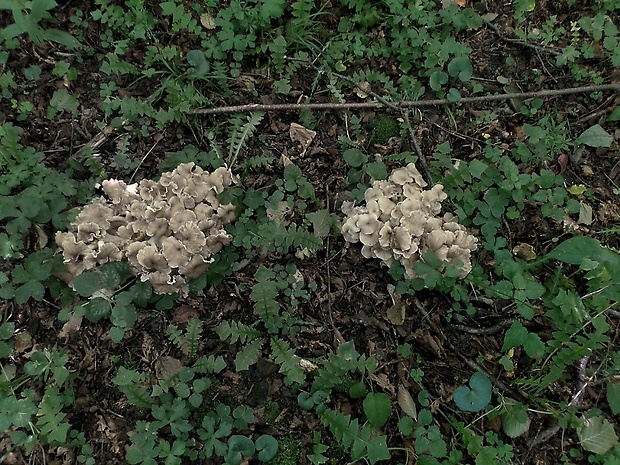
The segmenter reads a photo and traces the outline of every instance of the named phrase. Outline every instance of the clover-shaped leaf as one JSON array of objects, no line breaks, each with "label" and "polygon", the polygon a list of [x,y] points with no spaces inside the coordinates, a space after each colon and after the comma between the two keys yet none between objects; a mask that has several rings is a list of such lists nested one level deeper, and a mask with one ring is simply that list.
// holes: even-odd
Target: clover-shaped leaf
[{"label": "clover-shaped leaf", "polygon": [[491,399],[492,383],[486,375],[480,372],[476,372],[469,380],[469,387],[465,386],[461,386],[453,394],[454,401],[458,408],[464,411],[473,412],[479,411],[488,405]]}]

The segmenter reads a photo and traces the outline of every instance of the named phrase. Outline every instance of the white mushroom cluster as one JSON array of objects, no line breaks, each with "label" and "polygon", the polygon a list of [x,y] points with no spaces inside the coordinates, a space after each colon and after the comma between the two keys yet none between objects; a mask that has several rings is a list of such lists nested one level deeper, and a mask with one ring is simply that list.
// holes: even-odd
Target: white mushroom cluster
[{"label": "white mushroom cluster", "polygon": [[415,263],[421,260],[430,249],[438,259],[457,265],[460,270],[460,277],[466,276],[471,270],[471,252],[477,248],[477,239],[458,223],[456,217],[449,213],[439,216],[441,212],[441,202],[447,198],[442,185],[437,184],[430,189],[424,190],[427,184],[412,162],[405,167],[394,170],[387,181],[374,181],[372,185],[364,194],[366,206],[356,206],[351,202],[345,202],[342,207],[342,212],[348,215],[340,228],[346,241],[353,243],[362,242],[362,255],[367,258],[379,258],[389,266],[395,260],[400,261],[410,278],[415,277],[413,270]]},{"label": "white mushroom cluster", "polygon": [[97,198],[83,208],[66,232],[57,232],[55,238],[70,273],[74,276],[107,262],[127,260],[135,274],[143,281],[150,281],[156,294],[168,294],[178,292],[186,296],[189,291],[186,279],[200,276],[214,260],[213,256],[232,240],[222,227],[235,219],[235,207],[231,204],[221,204],[217,196],[233,182],[229,169],[222,167],[209,173],[193,163],[184,163],[171,172],[163,173],[159,181],[143,180],[139,184],[127,185],[121,180],[105,180],[102,186],[106,196]]}]

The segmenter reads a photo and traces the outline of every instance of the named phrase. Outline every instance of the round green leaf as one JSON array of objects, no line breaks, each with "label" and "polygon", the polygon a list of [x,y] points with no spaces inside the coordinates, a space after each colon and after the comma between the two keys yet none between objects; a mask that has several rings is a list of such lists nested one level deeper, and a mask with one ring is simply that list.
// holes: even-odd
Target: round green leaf
[{"label": "round green leaf", "polygon": [[358,149],[352,148],[347,150],[343,153],[343,157],[345,161],[349,166],[357,168],[367,161],[367,156]]},{"label": "round green leaf", "polygon": [[362,380],[359,382],[354,384],[350,386],[349,390],[349,394],[351,398],[356,399],[363,397],[367,392],[365,384]]},{"label": "round green leaf", "polygon": [[232,465],[239,465],[243,459],[244,456],[248,457],[253,455],[255,451],[255,447],[253,441],[245,436],[239,435],[233,435],[228,440],[228,450],[225,457],[226,463]]},{"label": "round green leaf", "polygon": [[461,82],[465,82],[470,80],[473,74],[473,68],[470,61],[468,57],[456,57],[449,63],[448,67],[448,71],[451,76],[458,76]]},{"label": "round green leaf", "polygon": [[388,175],[387,169],[384,163],[379,161],[368,164],[364,171],[371,176],[374,180],[382,180],[387,179]]},{"label": "round green leaf", "polygon": [[502,428],[507,435],[512,438],[515,438],[523,434],[528,431],[530,424],[530,419],[528,415],[528,410],[527,406],[521,403],[511,401],[506,403],[505,411],[502,415]]},{"label": "round green leaf", "polygon": [[464,411],[473,412],[479,411],[485,408],[489,403],[491,399],[492,386],[491,382],[487,376],[481,372],[477,372],[470,378],[469,383],[470,387],[464,386],[459,387],[453,394],[454,401],[458,408]]},{"label": "round green leaf", "polygon": [[436,71],[431,74],[429,82],[431,89],[435,91],[439,91],[442,87],[442,86],[448,82],[448,76],[445,72],[441,71]]},{"label": "round green leaf", "polygon": [[368,420],[371,425],[377,428],[380,428],[385,425],[391,413],[391,402],[389,397],[383,393],[369,393],[363,401],[363,405],[364,411]]},{"label": "round green leaf", "polygon": [[306,410],[310,410],[312,409],[314,405],[314,401],[309,393],[305,391],[303,391],[299,393],[297,400],[298,400],[298,404],[302,409]]},{"label": "round green leaf", "polygon": [[73,278],[71,283],[74,288],[79,295],[83,297],[88,297],[94,294],[96,291],[101,289],[100,274],[96,272],[85,272]]},{"label": "round green leaf", "polygon": [[278,449],[278,444],[277,440],[273,437],[269,435],[262,435],[257,439],[255,444],[258,451],[259,451],[258,456],[259,460],[263,462],[267,462],[274,458],[277,453]]}]

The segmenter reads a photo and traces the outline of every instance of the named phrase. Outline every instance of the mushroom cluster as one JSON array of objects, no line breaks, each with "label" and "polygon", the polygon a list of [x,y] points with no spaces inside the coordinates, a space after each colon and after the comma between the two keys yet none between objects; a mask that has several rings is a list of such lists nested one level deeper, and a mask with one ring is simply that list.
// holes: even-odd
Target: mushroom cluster
[{"label": "mushroom cluster", "polygon": [[163,173],[159,181],[143,180],[139,184],[127,185],[121,180],[104,180],[102,187],[106,196],[99,197],[84,207],[66,232],[57,232],[55,239],[63,254],[64,262],[73,277],[98,265],[113,261],[127,260],[135,274],[143,281],[150,281],[156,294],[168,294],[178,292],[185,296],[189,291],[186,279],[200,276],[214,260],[213,256],[232,240],[222,227],[235,219],[235,207],[231,204],[221,204],[217,196],[233,182],[229,169],[222,167],[209,173],[193,163],[184,163],[171,172]]},{"label": "mushroom cluster", "polygon": [[342,212],[348,215],[340,228],[346,241],[353,243],[362,242],[362,255],[367,258],[379,258],[389,266],[395,260],[400,261],[410,278],[415,277],[413,269],[415,263],[421,260],[430,249],[438,259],[452,263],[460,270],[459,276],[464,278],[471,270],[471,252],[477,248],[477,239],[458,223],[456,217],[449,213],[439,216],[441,211],[441,202],[447,198],[442,185],[437,184],[430,189],[424,190],[427,184],[412,162],[405,167],[394,170],[387,181],[374,181],[372,185],[364,194],[366,206],[356,206],[351,202],[345,202],[342,207]]}]

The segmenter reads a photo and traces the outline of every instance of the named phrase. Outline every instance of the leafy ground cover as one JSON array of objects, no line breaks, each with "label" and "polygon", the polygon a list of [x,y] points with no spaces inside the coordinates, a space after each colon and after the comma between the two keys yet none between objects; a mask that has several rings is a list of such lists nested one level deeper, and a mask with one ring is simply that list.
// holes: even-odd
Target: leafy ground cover
[{"label": "leafy ground cover", "polygon": [[[393,463],[412,464],[593,463],[611,465],[620,462],[617,419],[620,411],[618,176],[620,172],[618,76],[620,53],[617,0],[538,2],[518,0],[502,5],[460,1],[256,0],[247,2],[119,0],[0,0],[0,395],[0,453],[3,463],[108,464],[256,463],[289,464]],[[231,239],[205,273],[189,281],[189,296],[155,294],[148,280],[136,279],[127,263],[113,260],[72,280],[55,241],[108,178],[132,183],[155,178],[189,161],[209,171],[228,166],[235,179],[219,200],[235,206],[236,219],[225,227]],[[415,265],[412,279],[398,263],[388,267],[362,256],[360,244],[346,243],[341,232],[343,202],[363,202],[366,188],[412,162],[430,183],[442,184],[447,197],[442,206],[479,238],[471,272],[463,278],[431,254]]]}]

